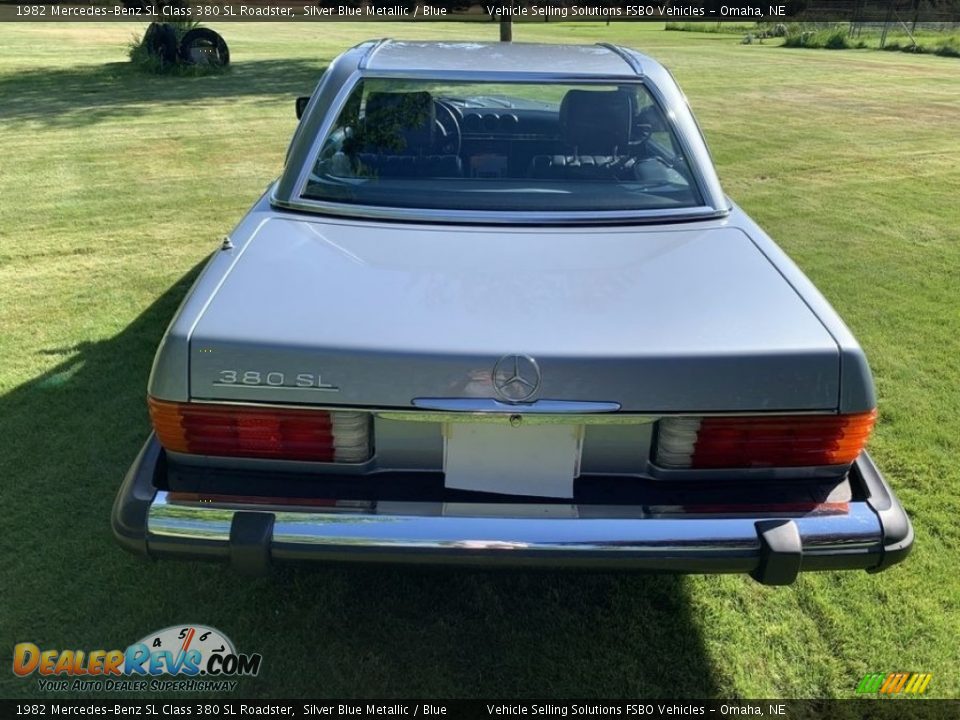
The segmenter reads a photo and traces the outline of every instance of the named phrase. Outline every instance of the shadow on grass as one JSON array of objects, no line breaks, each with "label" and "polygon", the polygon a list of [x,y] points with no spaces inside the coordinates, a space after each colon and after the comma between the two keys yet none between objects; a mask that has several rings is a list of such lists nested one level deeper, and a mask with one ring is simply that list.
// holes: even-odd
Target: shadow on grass
[{"label": "shadow on grass", "polygon": [[294,112],[294,97],[312,93],[325,67],[324,62],[292,59],[278,59],[234,63],[227,73],[199,77],[154,75],[141,72],[130,63],[122,62],[61,68],[40,68],[0,74],[0,122],[32,121],[56,126],[85,127],[119,115],[134,117],[155,105],[169,105],[171,113],[184,103],[200,101],[211,96],[220,99],[252,97],[289,97],[291,117]]},{"label": "shadow on grass", "polygon": [[[115,338],[70,348],[50,348],[66,358],[56,368],[0,398],[0,438],[13,445],[0,455],[4,498],[0,539],[6,566],[0,596],[5,612],[1,645],[8,653],[15,642],[30,641],[49,648],[123,648],[152,631],[184,622],[214,625],[232,638],[240,651],[264,654],[261,676],[242,680],[236,695],[244,697],[486,697],[513,698],[710,697],[717,691],[683,578],[666,576],[341,567],[278,567],[271,577],[250,580],[218,565],[170,561],[152,563],[127,555],[114,543],[109,526],[110,508],[121,479],[148,432],[143,390],[156,344],[198,268],[194,269]],[[43,696],[34,679],[22,680],[9,674],[0,681],[2,696]]]}]

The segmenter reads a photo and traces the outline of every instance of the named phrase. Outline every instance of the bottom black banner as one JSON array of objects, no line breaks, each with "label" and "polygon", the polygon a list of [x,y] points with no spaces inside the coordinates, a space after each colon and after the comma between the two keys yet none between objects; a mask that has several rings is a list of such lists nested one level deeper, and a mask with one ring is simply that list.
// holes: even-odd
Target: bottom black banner
[{"label": "bottom black banner", "polygon": [[134,716],[179,717],[263,717],[314,718],[381,717],[428,718],[641,718],[652,719],[749,717],[797,720],[806,718],[900,720],[921,720],[960,717],[960,700],[940,700],[917,698],[885,698],[870,700],[660,700],[654,701],[538,700],[509,701],[501,700],[336,700],[292,701],[240,700],[222,701],[200,700],[48,700],[32,702],[0,700],[0,717],[130,717]]}]

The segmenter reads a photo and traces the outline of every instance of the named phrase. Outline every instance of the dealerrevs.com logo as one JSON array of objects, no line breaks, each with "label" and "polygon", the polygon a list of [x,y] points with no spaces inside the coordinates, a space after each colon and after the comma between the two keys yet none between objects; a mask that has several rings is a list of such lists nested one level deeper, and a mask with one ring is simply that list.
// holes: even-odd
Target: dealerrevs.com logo
[{"label": "dealerrevs.com logo", "polygon": [[13,672],[20,677],[38,676],[39,690],[52,691],[218,691],[233,690],[237,684],[236,677],[255,676],[260,672],[262,655],[238,653],[228,637],[216,629],[200,625],[177,625],[150,634],[125,649],[102,650],[42,649],[31,641],[15,644],[13,656]]}]

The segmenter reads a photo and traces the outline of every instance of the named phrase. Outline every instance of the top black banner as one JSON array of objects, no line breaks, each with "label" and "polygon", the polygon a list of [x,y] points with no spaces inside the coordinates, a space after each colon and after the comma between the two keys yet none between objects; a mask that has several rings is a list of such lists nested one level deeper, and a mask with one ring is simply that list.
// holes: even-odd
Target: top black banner
[{"label": "top black banner", "polygon": [[125,21],[129,22],[180,21],[435,21],[491,22],[509,18],[516,22],[574,21],[701,22],[820,22],[895,23],[907,17],[913,23],[960,24],[960,0],[801,0],[769,1],[665,0],[649,3],[633,0],[200,0],[69,0],[62,2],[25,2],[21,0],[0,0],[0,21]]}]

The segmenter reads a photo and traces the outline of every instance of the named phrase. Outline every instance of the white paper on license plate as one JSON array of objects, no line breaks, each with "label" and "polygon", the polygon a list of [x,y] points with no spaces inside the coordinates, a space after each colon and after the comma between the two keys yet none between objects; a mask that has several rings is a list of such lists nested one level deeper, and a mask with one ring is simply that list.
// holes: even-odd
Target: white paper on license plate
[{"label": "white paper on license plate", "polygon": [[444,460],[445,486],[452,489],[570,499],[573,495],[574,478],[578,475],[583,432],[582,425],[535,425],[514,427],[506,424],[470,423],[447,423],[444,428]]}]

